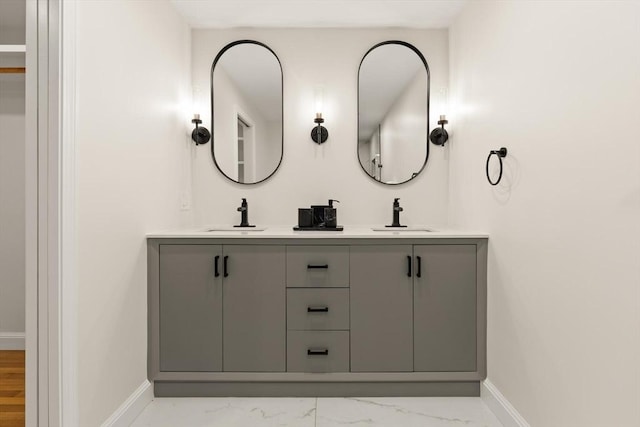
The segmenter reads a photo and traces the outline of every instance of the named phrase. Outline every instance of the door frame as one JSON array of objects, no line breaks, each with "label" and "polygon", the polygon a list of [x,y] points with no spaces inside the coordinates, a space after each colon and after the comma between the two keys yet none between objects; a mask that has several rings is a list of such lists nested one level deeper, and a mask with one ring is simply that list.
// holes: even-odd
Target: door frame
[{"label": "door frame", "polygon": [[73,41],[75,2],[60,0],[26,0],[26,85],[25,89],[26,111],[25,147],[26,189],[25,246],[26,338],[26,425],[45,427],[76,427],[78,423],[77,374],[77,351],[75,265],[75,147],[74,139],[75,115],[73,75],[75,67]]}]

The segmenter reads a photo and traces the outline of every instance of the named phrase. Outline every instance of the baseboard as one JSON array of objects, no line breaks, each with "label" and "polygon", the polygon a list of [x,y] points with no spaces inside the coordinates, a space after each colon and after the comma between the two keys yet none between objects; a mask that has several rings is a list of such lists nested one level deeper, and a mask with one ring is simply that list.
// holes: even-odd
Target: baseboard
[{"label": "baseboard", "polygon": [[0,332],[0,350],[25,350],[25,332]]},{"label": "baseboard", "polygon": [[133,422],[149,403],[153,401],[154,397],[152,384],[146,379],[113,414],[103,423],[101,427],[129,427]]},{"label": "baseboard", "polygon": [[270,381],[156,381],[154,383],[154,393],[156,397],[309,397],[406,397],[475,396],[479,396],[480,386],[479,381],[459,382],[436,381],[432,382],[359,382],[355,381],[337,382],[320,382],[308,381],[304,382]]},{"label": "baseboard", "polygon": [[481,398],[483,401],[496,416],[503,425],[505,427],[530,427],[529,423],[525,420],[497,388],[488,380],[484,380],[481,385]]}]

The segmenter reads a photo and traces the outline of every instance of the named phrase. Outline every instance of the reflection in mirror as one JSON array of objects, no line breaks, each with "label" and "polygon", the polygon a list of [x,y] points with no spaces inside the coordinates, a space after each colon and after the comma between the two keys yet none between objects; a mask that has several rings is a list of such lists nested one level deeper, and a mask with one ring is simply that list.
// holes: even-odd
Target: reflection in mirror
[{"label": "reflection in mirror", "polygon": [[283,135],[282,72],[279,60],[273,51],[261,43],[248,40],[242,40],[230,44],[224,47],[214,60],[212,68],[212,153],[215,164],[226,177],[238,183],[251,184],[263,181],[275,173],[282,159],[283,151]]},{"label": "reflection in mirror", "polygon": [[429,72],[426,61],[420,52],[410,44],[399,41],[387,41],[379,44],[370,49],[362,60],[359,71],[358,82],[358,157],[364,171],[375,180],[387,184],[399,184],[411,180],[423,170],[428,158]]}]

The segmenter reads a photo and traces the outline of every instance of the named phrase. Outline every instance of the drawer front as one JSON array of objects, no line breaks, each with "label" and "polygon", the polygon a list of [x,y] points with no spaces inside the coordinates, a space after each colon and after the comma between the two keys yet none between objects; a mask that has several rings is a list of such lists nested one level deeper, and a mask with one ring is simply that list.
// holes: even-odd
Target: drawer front
[{"label": "drawer front", "polygon": [[349,246],[287,246],[287,287],[349,287]]},{"label": "drawer front", "polygon": [[301,289],[290,289],[287,290],[287,329],[292,330],[349,330],[349,289],[344,288],[338,289],[334,288],[328,289],[315,288]]},{"label": "drawer front", "polygon": [[287,336],[287,372],[349,372],[349,331],[288,331]]}]

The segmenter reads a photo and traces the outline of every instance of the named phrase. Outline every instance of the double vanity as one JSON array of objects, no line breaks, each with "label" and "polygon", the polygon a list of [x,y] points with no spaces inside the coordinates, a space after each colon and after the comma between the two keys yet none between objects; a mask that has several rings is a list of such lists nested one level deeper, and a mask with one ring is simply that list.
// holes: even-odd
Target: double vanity
[{"label": "double vanity", "polygon": [[290,227],[245,228],[209,227],[197,230],[148,234],[148,295],[149,349],[148,374],[158,396],[362,396],[427,395],[468,396],[479,395],[479,382],[486,377],[486,293],[487,235],[452,231],[420,231],[428,228],[408,228],[401,231],[382,228],[345,226],[344,231],[295,231]]},{"label": "double vanity", "polygon": [[[376,227],[341,226],[333,198],[326,204],[299,208],[296,227],[255,227],[249,221],[247,199],[242,200],[240,225],[148,234],[148,375],[158,396],[310,396],[479,395],[480,381],[486,377],[486,287],[487,235],[430,229],[426,227],[405,227],[400,221],[401,206],[397,197],[393,204],[393,224]],[[220,174],[239,185],[265,182],[278,170],[284,155],[284,73],[279,57],[266,44],[252,40],[237,40],[221,48],[211,65],[211,155]],[[425,169],[429,155],[430,73],[426,59],[418,49],[405,41],[390,40],[376,44],[363,54],[357,74],[358,96],[357,154],[362,171],[377,184],[398,185],[413,180]],[[328,130],[323,127],[322,109],[318,105],[310,140],[317,144],[331,143]],[[193,138],[197,145],[206,143],[208,131],[198,128],[202,122],[196,114]]]}]

